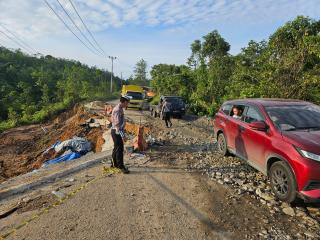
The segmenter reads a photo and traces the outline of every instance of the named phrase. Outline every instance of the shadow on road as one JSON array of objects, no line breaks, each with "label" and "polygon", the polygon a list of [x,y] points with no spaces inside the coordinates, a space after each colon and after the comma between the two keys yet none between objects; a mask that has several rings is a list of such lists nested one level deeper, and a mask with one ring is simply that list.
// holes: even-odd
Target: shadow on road
[{"label": "shadow on road", "polygon": [[168,173],[181,174],[200,173],[202,173],[198,170],[193,170],[185,171],[185,168],[172,168],[154,167],[135,167],[137,166],[130,167],[129,165],[130,175],[135,174],[139,174],[139,175],[143,174],[154,173]]},{"label": "shadow on road", "polygon": [[195,217],[203,224],[211,230],[216,234],[222,239],[228,238],[230,237],[230,233],[225,232],[221,227],[217,227],[208,217],[204,215],[195,208],[181,197],[174,192],[167,186],[162,182],[156,178],[149,174],[149,177],[165,191],[171,195],[174,199],[182,205]]},{"label": "shadow on road", "polygon": [[202,152],[215,151],[216,149],[217,148],[215,143],[209,143],[211,142],[204,144],[181,144],[183,145],[173,144],[161,146],[152,146],[152,150],[156,150],[155,151],[159,150],[159,152],[174,153],[192,153],[202,151]]}]

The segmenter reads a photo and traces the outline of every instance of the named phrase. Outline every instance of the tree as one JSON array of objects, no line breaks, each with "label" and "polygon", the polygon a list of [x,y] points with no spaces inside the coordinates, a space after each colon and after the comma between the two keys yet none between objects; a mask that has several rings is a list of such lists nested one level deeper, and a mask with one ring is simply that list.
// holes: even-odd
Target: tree
[{"label": "tree", "polygon": [[189,66],[194,66],[194,74],[196,87],[190,98],[192,105],[192,107],[195,111],[200,112],[213,113],[221,102],[222,98],[225,93],[225,87],[227,86],[232,70],[233,64],[232,57],[228,53],[230,46],[219,33],[216,29],[203,37],[203,42],[196,40],[191,44],[191,56],[188,60]]},{"label": "tree", "polygon": [[145,86],[143,85],[148,85],[146,74],[147,74],[147,63],[143,58],[136,63],[134,70],[134,80],[135,84]]},{"label": "tree", "polygon": [[191,76],[191,71],[189,67],[183,65],[179,66],[166,64],[159,64],[153,66],[151,72],[151,78],[152,76],[151,84],[154,89],[162,95],[178,95],[183,97],[188,101],[190,93],[194,88],[194,84],[193,80]]},{"label": "tree", "polygon": [[200,40],[195,40],[191,45],[191,51],[192,53],[190,57],[188,58],[187,63],[190,66],[194,68],[195,71],[200,63],[200,61],[203,65],[202,49],[201,42]]},{"label": "tree", "polygon": [[215,30],[211,32],[203,37],[204,41],[202,44],[202,52],[203,56],[209,58],[209,60],[210,60],[215,57],[226,56],[230,49],[230,44],[224,40],[224,39],[219,33],[217,30]]},{"label": "tree", "polygon": [[265,41],[258,42],[250,41],[247,47],[243,48],[241,52],[236,56],[234,58],[234,70],[231,77],[231,82],[226,88],[227,93],[225,97],[227,99],[237,98],[256,97],[264,96],[264,93],[268,95],[266,91],[262,91],[260,84],[264,78],[264,74],[263,74],[266,62],[265,55],[267,48],[267,42]]},{"label": "tree", "polygon": [[[199,114],[208,114],[213,115],[224,100],[236,98],[259,97],[296,98],[311,101],[320,104],[320,22],[303,16],[299,16],[292,21],[287,22],[270,36],[269,40],[260,42],[250,41],[246,47],[242,49],[240,53],[234,56],[229,54],[230,44],[215,30],[203,36],[202,40],[194,40],[190,46],[191,56],[186,60],[189,67],[161,64],[153,66],[151,73],[153,86],[159,93],[183,94],[190,103],[191,110]],[[182,75],[176,75],[179,69],[189,69]],[[183,90],[187,88],[188,94]]]},{"label": "tree", "polygon": [[[42,57],[34,57],[26,55],[19,50],[15,52],[0,46],[0,131],[8,127],[12,127],[16,125],[43,121],[56,112],[60,111],[73,103],[87,99],[91,99],[104,98],[110,96],[109,90],[110,82],[105,80],[110,78],[110,73],[98,69],[94,67],[91,68],[77,61],[61,59],[56,58],[49,55]],[[120,83],[120,79],[116,77],[115,81]],[[116,92],[121,86],[116,85]]]},{"label": "tree", "polygon": [[320,40],[320,21],[316,21],[307,17],[299,16],[297,18],[281,27],[270,37],[268,50],[269,58],[270,84],[275,84],[277,91],[273,93],[275,97],[296,98],[310,100],[314,98],[313,94],[310,94],[310,87],[320,87],[319,71],[318,69],[320,61],[318,51]]}]

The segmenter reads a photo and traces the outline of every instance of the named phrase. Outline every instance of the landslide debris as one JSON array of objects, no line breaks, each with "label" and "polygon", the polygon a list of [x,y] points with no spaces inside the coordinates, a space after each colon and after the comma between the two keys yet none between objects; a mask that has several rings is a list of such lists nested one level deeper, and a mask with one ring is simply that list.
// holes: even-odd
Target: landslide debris
[{"label": "landslide debris", "polygon": [[37,124],[10,129],[0,134],[0,183],[9,178],[26,173],[39,168],[45,161],[56,157],[56,153],[52,152],[43,156],[43,152],[49,147],[57,141],[63,141],[71,138],[74,136],[84,137],[91,142],[94,152],[100,152],[104,141],[102,137],[104,130],[104,126],[96,127],[93,128],[83,125],[90,118],[102,119],[104,116],[93,113],[78,104],[56,117],[55,119],[44,124]]}]

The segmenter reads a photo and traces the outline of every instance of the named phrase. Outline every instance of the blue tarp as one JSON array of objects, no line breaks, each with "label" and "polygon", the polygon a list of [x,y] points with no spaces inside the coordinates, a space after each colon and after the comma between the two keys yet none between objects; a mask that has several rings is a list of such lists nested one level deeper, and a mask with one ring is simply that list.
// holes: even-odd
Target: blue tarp
[{"label": "blue tarp", "polygon": [[43,167],[46,167],[48,165],[54,164],[62,162],[69,161],[79,158],[82,156],[80,153],[75,152],[71,152],[71,153],[66,154],[54,159],[50,160],[47,161],[43,163]]},{"label": "blue tarp", "polygon": [[53,148],[56,152],[60,152],[68,150],[65,154],[58,157],[54,159],[49,160],[43,163],[43,167],[45,167],[49,165],[72,160],[79,158],[83,155],[84,155],[91,150],[91,143],[87,140],[84,138],[82,138],[75,136],[72,139],[66,140],[62,142],[58,141],[51,146],[47,149],[45,150],[43,154],[44,154],[48,152]]}]

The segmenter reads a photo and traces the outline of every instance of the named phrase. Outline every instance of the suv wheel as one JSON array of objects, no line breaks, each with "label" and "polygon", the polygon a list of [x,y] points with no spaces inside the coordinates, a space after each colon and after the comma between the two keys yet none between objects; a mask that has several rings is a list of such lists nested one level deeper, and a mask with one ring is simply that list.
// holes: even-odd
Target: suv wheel
[{"label": "suv wheel", "polygon": [[290,203],[295,201],[297,196],[297,191],[296,193],[297,186],[295,178],[290,168],[286,163],[282,161],[278,161],[271,165],[269,176],[270,175],[271,186],[273,191],[277,198],[283,201],[289,202]]},{"label": "suv wheel", "polygon": [[227,143],[225,137],[223,133],[220,133],[218,136],[217,142],[218,146],[218,150],[221,155],[223,156],[227,156],[228,154]]}]

